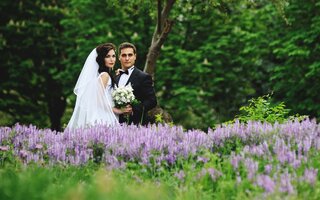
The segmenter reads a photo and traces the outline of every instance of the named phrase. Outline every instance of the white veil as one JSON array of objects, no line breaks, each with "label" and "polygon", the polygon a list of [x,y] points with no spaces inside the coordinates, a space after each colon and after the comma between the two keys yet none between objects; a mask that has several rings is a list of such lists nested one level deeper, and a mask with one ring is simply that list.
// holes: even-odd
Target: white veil
[{"label": "white veil", "polygon": [[86,60],[75,87],[74,92],[77,96],[76,102],[72,116],[66,128],[69,129],[89,127],[96,124],[102,124],[111,126],[115,125],[119,123],[117,118],[113,112],[112,107],[113,104],[112,99],[107,98],[106,92],[110,92],[105,89],[100,76],[98,72],[99,65],[96,61],[97,54],[96,49],[93,49],[89,55]]}]

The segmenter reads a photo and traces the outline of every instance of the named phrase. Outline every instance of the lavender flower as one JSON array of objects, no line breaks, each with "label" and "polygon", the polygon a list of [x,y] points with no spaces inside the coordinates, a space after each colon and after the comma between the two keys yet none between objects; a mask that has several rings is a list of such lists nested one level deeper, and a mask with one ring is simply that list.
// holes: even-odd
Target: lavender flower
[{"label": "lavender flower", "polygon": [[242,160],[242,156],[237,155],[233,154],[232,153],[230,160],[231,163],[235,171],[236,170],[237,170],[239,166],[240,161]]},{"label": "lavender flower", "polygon": [[305,169],[303,179],[311,185],[314,186],[317,179],[317,177],[318,169],[315,169],[311,168],[309,169]]},{"label": "lavender flower", "polygon": [[272,170],[272,165],[270,164],[266,165],[265,164],[264,170],[266,174],[270,174]]},{"label": "lavender flower", "polygon": [[36,144],[35,147],[35,149],[42,149],[43,147],[43,145],[41,144]]},{"label": "lavender flower", "polygon": [[10,149],[9,146],[0,146],[0,151],[8,151]]},{"label": "lavender flower", "polygon": [[253,160],[249,158],[246,158],[244,163],[246,167],[248,175],[247,176],[249,180],[253,180],[254,176],[255,176],[258,169],[258,162]]},{"label": "lavender flower", "polygon": [[[203,163],[197,178],[206,176],[215,181],[223,174],[212,167],[207,153],[217,153],[230,163],[235,171],[238,183],[241,181],[239,169],[242,163],[247,172],[247,178],[252,182],[264,188],[267,193],[275,190],[274,184],[279,186],[279,191],[291,194],[295,192],[294,189],[296,182],[294,182],[295,170],[299,169],[305,165],[320,148],[320,127],[315,120],[308,119],[301,122],[297,121],[289,121],[283,124],[271,124],[251,121],[246,124],[238,121],[230,125],[220,125],[215,130],[209,129],[208,133],[198,130],[184,131],[182,126],[152,125],[147,127],[130,125],[122,125],[111,127],[100,125],[61,132],[57,132],[46,129],[38,129],[34,126],[25,126],[17,124],[11,128],[7,127],[0,127],[0,152],[11,150],[14,155],[25,163],[36,162],[52,165],[84,165],[98,157],[107,168],[125,169],[130,162],[141,165],[143,169],[151,168],[172,167],[179,161],[188,160],[195,158],[195,162]],[[318,168],[305,169],[302,178],[312,185],[316,183]],[[240,142],[243,149],[237,148],[235,152],[223,154],[225,145],[235,141]],[[180,171],[174,175],[181,180],[185,178],[184,172]],[[287,168],[293,169],[289,173],[282,170]],[[258,171],[258,166],[264,166],[264,170]],[[192,163],[195,165],[200,163]]]},{"label": "lavender flower", "polygon": [[276,184],[272,179],[270,176],[266,175],[258,175],[257,177],[257,181],[256,181],[258,186],[262,187],[267,193],[273,193],[275,189]]},{"label": "lavender flower", "polygon": [[175,173],[174,176],[178,178],[180,181],[184,181],[186,175],[185,174],[183,170],[179,170],[181,171]]},{"label": "lavender flower", "polygon": [[294,193],[294,189],[293,186],[291,182],[291,176],[288,172],[284,172],[286,173],[281,174],[280,179],[280,191],[286,193],[290,194]]},{"label": "lavender flower", "polygon": [[209,160],[208,158],[199,156],[197,159],[197,162],[207,163]]},{"label": "lavender flower", "polygon": [[207,169],[203,168],[197,175],[196,178],[199,179],[203,178],[204,176],[209,175],[212,180],[212,181],[216,181],[217,179],[218,178],[223,175],[221,172],[213,168],[209,168]]},{"label": "lavender flower", "polygon": [[222,174],[220,171],[219,171],[213,168],[208,168],[207,171],[213,181],[216,181],[217,179],[218,178],[223,175]]}]

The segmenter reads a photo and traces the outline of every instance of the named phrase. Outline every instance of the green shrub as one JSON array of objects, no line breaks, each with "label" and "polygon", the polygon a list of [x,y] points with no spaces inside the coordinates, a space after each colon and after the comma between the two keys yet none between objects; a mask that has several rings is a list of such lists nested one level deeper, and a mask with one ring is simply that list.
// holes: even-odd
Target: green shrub
[{"label": "green shrub", "polygon": [[248,106],[244,106],[240,108],[240,115],[235,119],[237,119],[241,122],[254,121],[259,121],[273,123],[277,121],[277,122],[282,123],[287,120],[289,111],[289,109],[286,109],[285,106],[284,102],[276,103],[272,103],[271,95],[269,94],[258,98],[249,100],[249,104]]},{"label": "green shrub", "polygon": [[[286,108],[284,102],[277,103],[273,103],[272,101],[271,94],[269,94],[256,98],[251,99],[248,101],[250,105],[244,106],[243,106],[239,109],[240,113],[240,114],[236,116],[233,120],[223,123],[225,124],[229,124],[233,123],[237,121],[245,123],[249,121],[257,121],[273,123],[277,122],[282,123],[288,120],[288,119],[292,119],[298,117],[298,115],[289,117],[288,112],[289,114],[289,109]],[[300,117],[305,118],[305,115]]]}]

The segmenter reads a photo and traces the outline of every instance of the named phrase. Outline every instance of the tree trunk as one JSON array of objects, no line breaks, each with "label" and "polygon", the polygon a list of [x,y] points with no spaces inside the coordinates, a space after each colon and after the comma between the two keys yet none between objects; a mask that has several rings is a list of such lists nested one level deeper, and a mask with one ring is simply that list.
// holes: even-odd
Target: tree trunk
[{"label": "tree trunk", "polygon": [[52,130],[61,131],[62,129],[61,123],[61,119],[65,110],[66,106],[66,102],[65,98],[61,97],[52,96],[50,100],[49,101],[49,106],[48,104],[49,110],[49,115],[51,124],[51,128]]},{"label": "tree trunk", "polygon": [[[160,53],[161,46],[163,45],[168,35],[171,30],[173,23],[173,21],[168,18],[170,12],[175,2],[175,0],[167,0],[165,5],[161,12],[159,9],[162,7],[158,5],[158,12],[158,16],[161,16],[161,19],[158,19],[158,22],[154,32],[150,47],[149,46],[149,51],[147,55],[146,62],[144,69],[145,72],[151,75],[154,80],[154,76],[156,65],[156,61]],[[161,3],[161,1],[158,1],[158,4],[162,4]]]},{"label": "tree trunk", "polygon": [[[162,10],[161,0],[158,0],[158,16],[157,25],[154,31],[153,37],[150,45],[148,55],[147,53],[146,63],[143,71],[151,75],[153,80],[155,80],[155,76],[154,78],[155,73],[156,63],[158,57],[160,53],[161,47],[164,43],[168,36],[169,32],[170,32],[173,25],[173,21],[168,18],[170,12],[175,2],[175,0],[167,0],[165,5],[163,9]],[[156,115],[160,115],[162,121],[167,123],[172,122],[172,119],[169,113],[165,111],[158,105],[148,113],[151,119],[153,119],[152,121],[156,119]]]},{"label": "tree trunk", "polygon": [[63,94],[62,85],[56,80],[52,79],[49,75],[46,80],[47,80],[47,86],[48,90],[45,94],[46,96],[46,100],[48,108],[50,121],[51,125],[51,130],[61,131],[62,130],[61,119],[65,111],[66,107],[66,99]]}]

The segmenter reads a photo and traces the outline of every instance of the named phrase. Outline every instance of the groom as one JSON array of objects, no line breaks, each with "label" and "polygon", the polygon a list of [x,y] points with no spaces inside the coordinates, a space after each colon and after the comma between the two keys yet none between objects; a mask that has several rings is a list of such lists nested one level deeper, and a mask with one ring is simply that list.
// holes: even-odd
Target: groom
[{"label": "groom", "polygon": [[[132,43],[125,42],[119,45],[119,60],[121,64],[121,68],[120,73],[116,76],[115,81],[118,86],[124,86],[130,83],[134,91],[133,92],[136,98],[139,102],[139,104],[130,106],[129,104],[128,107],[132,107],[132,112],[129,119],[129,124],[133,123],[136,125],[140,124],[145,125],[149,123],[149,118],[148,120],[147,112],[156,106],[157,102],[153,85],[152,77],[148,74],[143,72],[134,66],[136,59],[136,48]],[[124,116],[120,114],[119,119],[119,123],[127,122]]]}]

